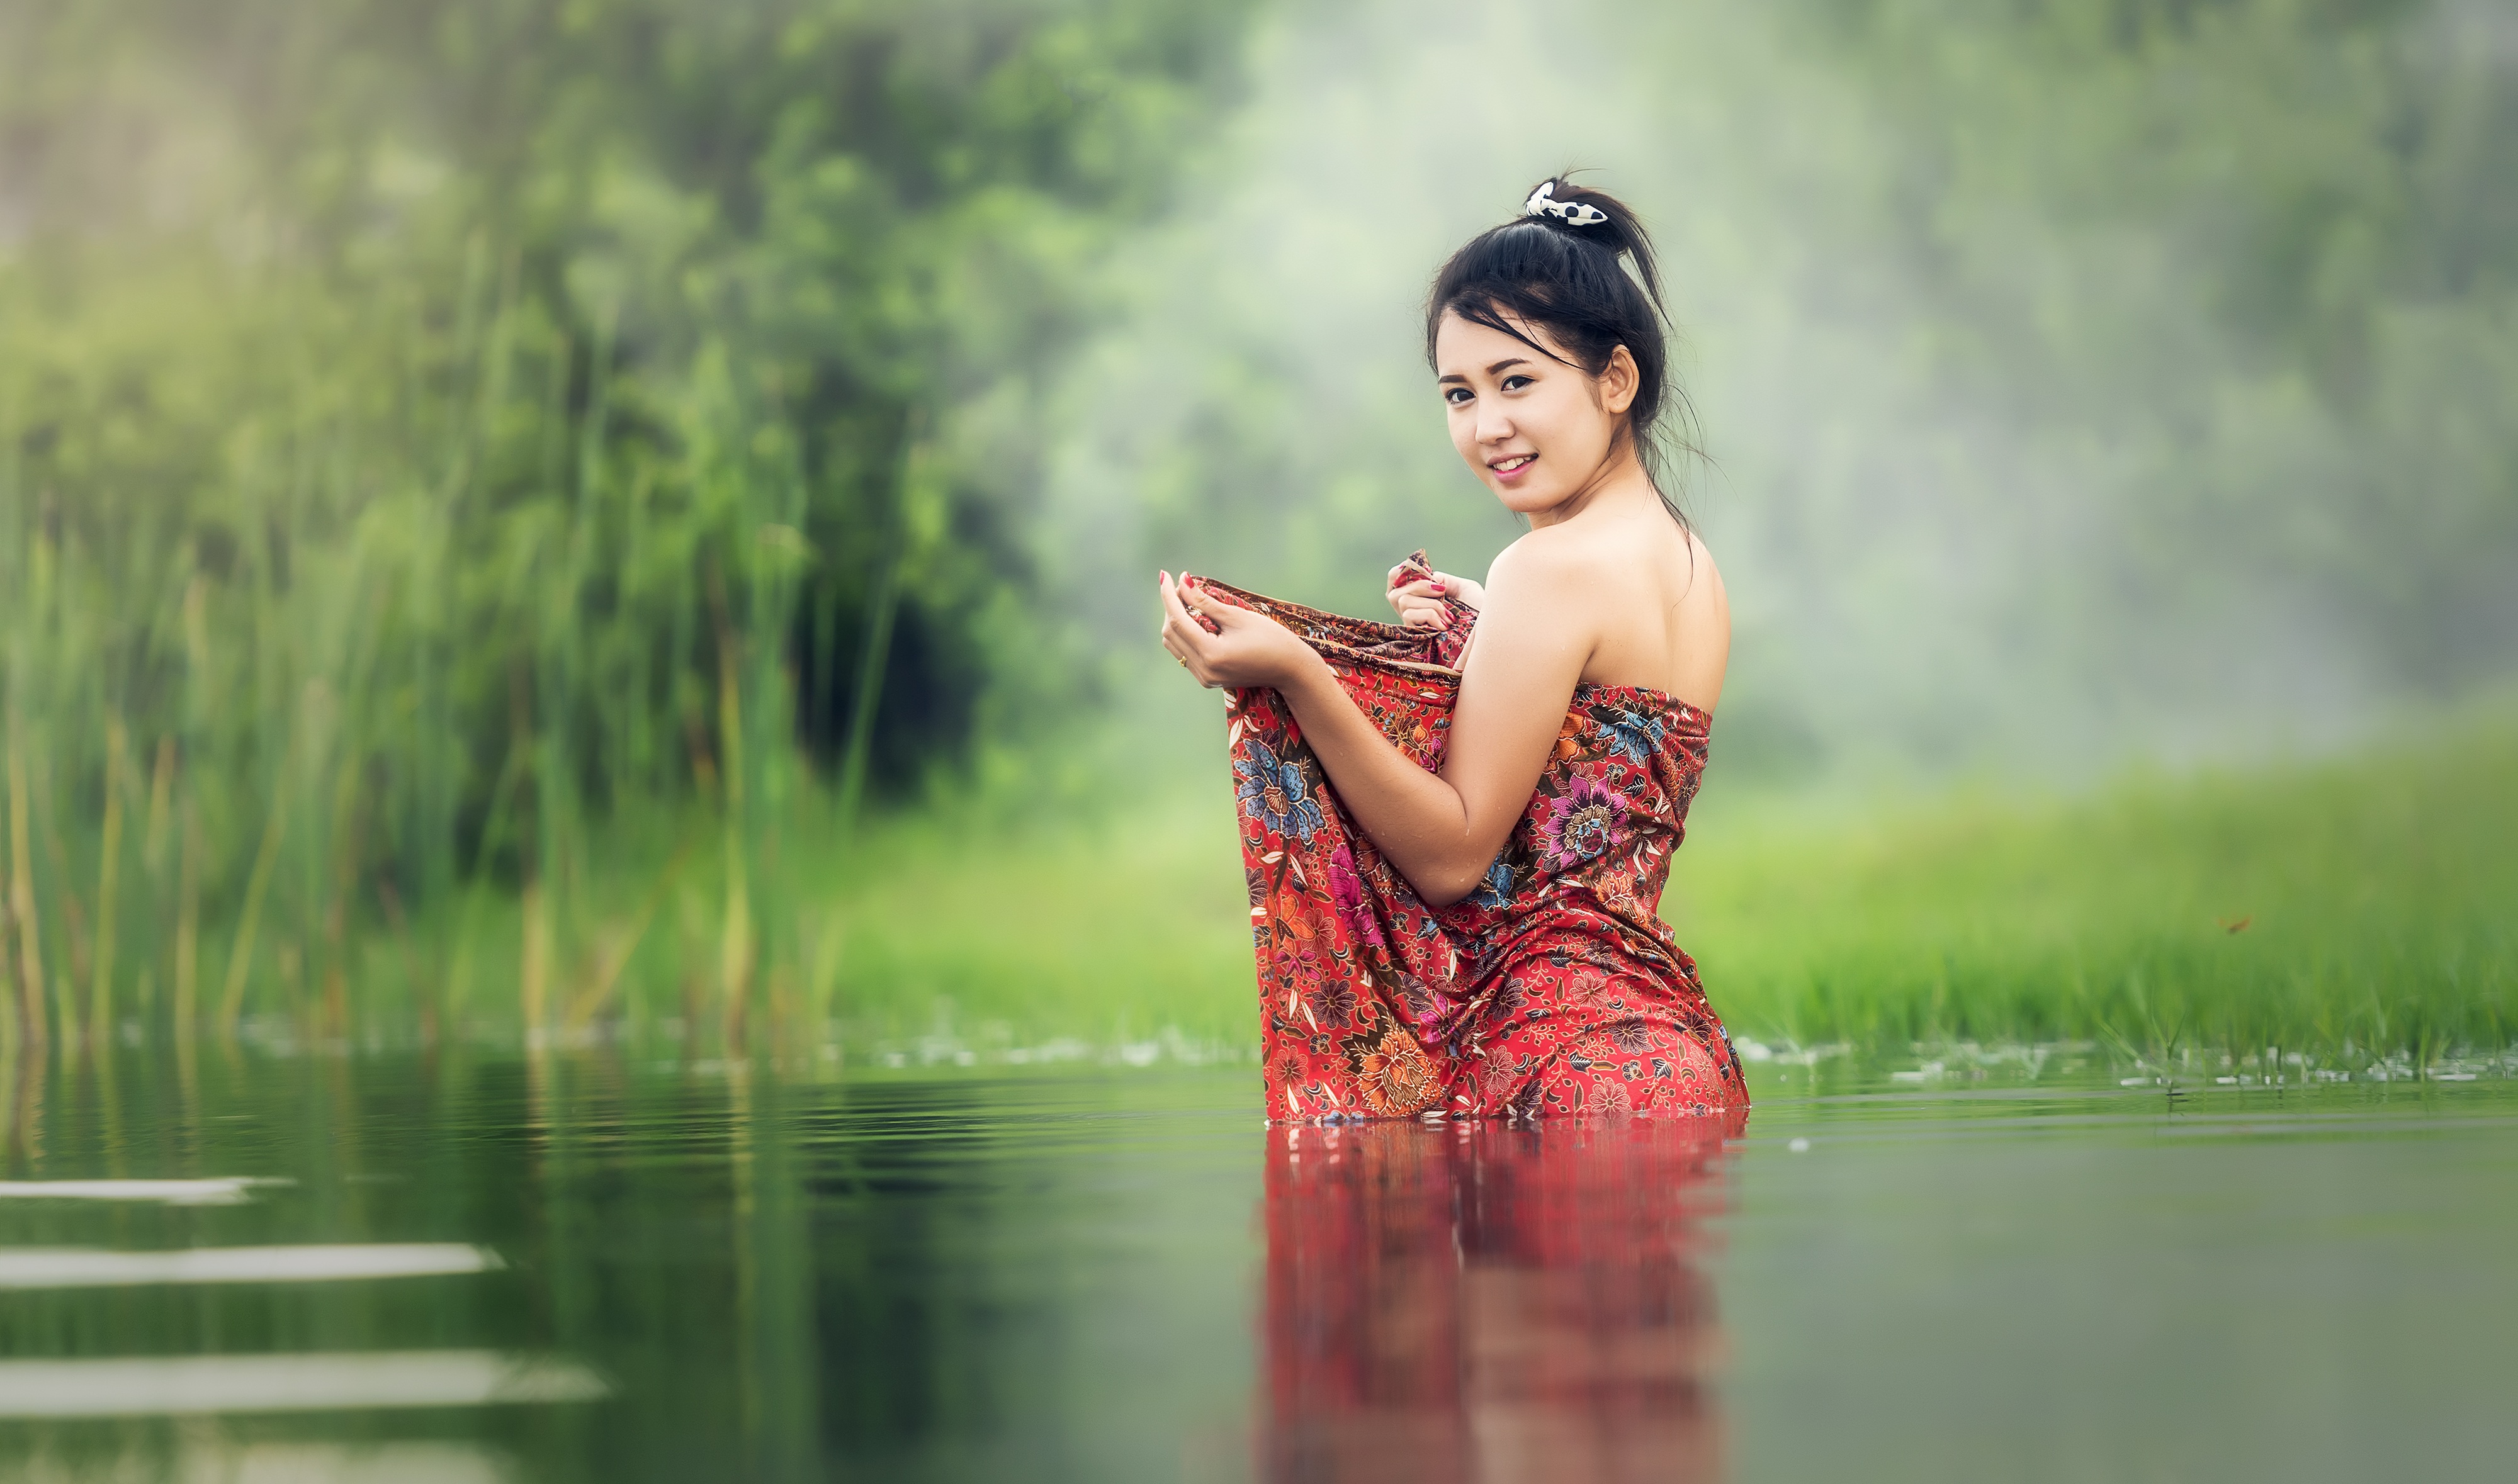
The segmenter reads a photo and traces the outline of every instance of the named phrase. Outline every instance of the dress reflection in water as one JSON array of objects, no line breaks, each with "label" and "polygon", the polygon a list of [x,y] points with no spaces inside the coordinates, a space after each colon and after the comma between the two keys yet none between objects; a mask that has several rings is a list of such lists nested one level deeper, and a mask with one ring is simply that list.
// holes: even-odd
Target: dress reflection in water
[{"label": "dress reflection in water", "polygon": [[[1273,1121],[1624,1113],[1691,1117],[1748,1106],[1735,1056],[1689,959],[1656,911],[1707,756],[1709,714],[1656,690],[1580,686],[1529,807],[1478,890],[1451,907],[1429,908],[1346,816],[1277,690],[1237,690],[1227,713],[1263,1011],[1267,1112]],[[1207,582],[1281,623],[1324,656],[1356,704],[1411,758],[1431,771],[1442,767],[1464,644],[1476,612],[1452,600],[1450,628],[1406,627],[1349,618]],[[1431,576],[1421,551],[1405,570]]]},{"label": "dress reflection in water", "polygon": [[1720,1143],[1746,1117],[1737,1111],[1710,1119],[1366,1124],[1271,1128],[1266,1174],[1265,1401],[1259,1446],[1262,1476],[1282,1481],[1698,1481],[1720,1477],[1723,1435],[1707,1376],[1721,1347],[1709,1279],[1696,1266],[1704,1218],[1720,1205]]}]

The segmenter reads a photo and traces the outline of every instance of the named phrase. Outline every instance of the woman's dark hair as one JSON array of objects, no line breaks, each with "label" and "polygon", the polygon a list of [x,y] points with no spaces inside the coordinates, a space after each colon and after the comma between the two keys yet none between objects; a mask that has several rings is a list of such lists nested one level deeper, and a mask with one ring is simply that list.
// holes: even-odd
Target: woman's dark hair
[{"label": "woman's dark hair", "polygon": [[[1481,233],[1456,251],[1436,276],[1425,313],[1425,350],[1429,366],[1434,363],[1436,335],[1447,312],[1508,334],[1558,361],[1596,377],[1606,371],[1616,348],[1625,345],[1638,369],[1638,385],[1624,427],[1665,505],[1684,528],[1688,522],[1665,477],[1670,449],[1699,457],[1692,405],[1670,376],[1665,309],[1651,241],[1632,210],[1608,193],[1572,185],[1562,174],[1540,184],[1553,214],[1526,214]],[[1557,348],[1540,344],[1527,331],[1542,328]]]}]

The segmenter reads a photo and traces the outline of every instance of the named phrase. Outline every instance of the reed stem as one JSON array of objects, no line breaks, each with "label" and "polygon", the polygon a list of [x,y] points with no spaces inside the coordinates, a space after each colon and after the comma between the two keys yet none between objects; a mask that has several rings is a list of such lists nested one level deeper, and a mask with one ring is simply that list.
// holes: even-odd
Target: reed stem
[{"label": "reed stem", "polygon": [[104,814],[102,828],[97,922],[90,996],[90,1039],[102,1055],[111,1038],[118,864],[122,828],[121,788],[127,749],[127,734],[120,716],[109,717]]},{"label": "reed stem", "polygon": [[182,809],[178,893],[174,947],[172,1022],[180,1043],[188,1047],[197,1028],[197,948],[202,842],[196,807],[188,790]]},{"label": "reed stem", "polygon": [[265,830],[254,862],[235,942],[232,947],[219,1009],[219,1030],[222,1039],[233,1040],[239,1023],[261,912],[279,855],[284,829],[288,791],[288,768],[284,762],[280,779],[276,781]]},{"label": "reed stem", "polygon": [[29,1049],[39,1053],[49,1044],[40,931],[32,880],[28,790],[17,714],[13,707],[8,718],[7,763],[10,809],[11,874],[9,903],[19,947],[20,1011]]}]

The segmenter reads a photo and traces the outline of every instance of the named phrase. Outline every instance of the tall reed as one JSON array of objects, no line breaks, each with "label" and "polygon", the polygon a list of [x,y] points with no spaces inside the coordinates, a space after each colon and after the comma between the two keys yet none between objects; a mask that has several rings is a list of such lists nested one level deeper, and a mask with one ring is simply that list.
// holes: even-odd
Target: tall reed
[{"label": "tall reed", "polygon": [[[807,559],[799,549],[811,499],[786,410],[722,371],[686,400],[637,410],[684,421],[673,444],[618,437],[609,328],[582,340],[477,239],[460,283],[410,290],[399,392],[387,399],[352,375],[370,319],[269,283],[193,327],[216,349],[261,353],[222,456],[193,459],[188,491],[122,490],[100,403],[146,342],[74,353],[43,342],[42,316],[8,316],[0,365],[76,365],[88,380],[66,391],[0,381],[0,647],[6,681],[7,922],[19,1031],[32,1039],[106,1035],[146,1007],[152,1028],[234,1035],[247,1017],[278,1017],[305,1035],[347,1036],[369,998],[399,978],[395,1015],[446,997],[450,974],[495,987],[487,1010],[536,1024],[614,976],[636,935],[586,890],[594,821],[698,798],[719,815],[723,911],[716,984],[724,1035],[739,1039],[760,954],[787,951],[760,915],[746,865],[772,854],[798,787],[787,660]],[[523,940],[510,952],[483,941],[486,903],[514,892],[525,905]],[[365,958],[386,919],[413,947],[387,976]],[[116,991],[127,970],[173,987],[168,1004],[142,1006]],[[139,870],[128,869],[125,819],[146,812]],[[133,747],[156,759],[144,782]]]}]

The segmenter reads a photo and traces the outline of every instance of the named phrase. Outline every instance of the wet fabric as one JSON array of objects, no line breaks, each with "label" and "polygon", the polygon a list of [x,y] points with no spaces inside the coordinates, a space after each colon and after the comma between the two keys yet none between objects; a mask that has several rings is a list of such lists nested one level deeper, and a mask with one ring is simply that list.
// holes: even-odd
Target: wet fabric
[{"label": "wet fabric", "polygon": [[[1417,1116],[1696,1115],[1748,1106],[1736,1059],[1689,959],[1656,911],[1706,761],[1710,716],[1657,690],[1580,686],[1529,807],[1477,891],[1447,908],[1428,907],[1345,813],[1280,693],[1272,688],[1234,691],[1227,717],[1260,988],[1267,1111],[1272,1120],[1313,1121]],[[1353,700],[1406,755],[1430,771],[1441,769],[1472,610],[1452,599],[1450,629],[1417,629],[1346,617],[1209,583],[1285,625],[1323,655]],[[1421,551],[1407,566],[1416,576],[1431,575]]]}]

